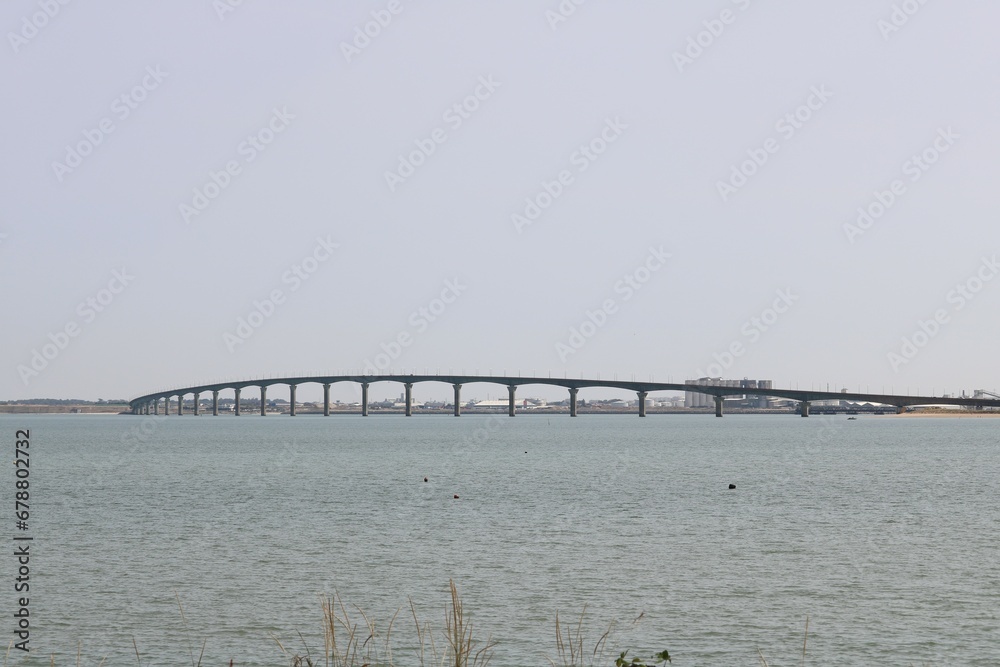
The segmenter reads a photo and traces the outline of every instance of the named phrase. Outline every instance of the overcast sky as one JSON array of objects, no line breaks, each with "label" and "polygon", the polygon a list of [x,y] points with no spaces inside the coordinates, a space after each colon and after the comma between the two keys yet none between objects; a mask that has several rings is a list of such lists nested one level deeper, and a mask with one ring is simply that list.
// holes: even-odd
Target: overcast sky
[{"label": "overcast sky", "polygon": [[[491,2],[244,0],[99,3],[11,0],[0,9],[4,103],[0,256],[3,308],[1,397],[121,398],[223,378],[379,369],[639,377],[678,381],[704,374],[773,379],[778,385],[936,391],[998,387],[996,354],[1000,325],[998,158],[1000,154],[1000,6],[984,1],[849,0],[805,3],[728,0],[695,3],[507,0]],[[443,386],[420,388],[416,398],[451,395]],[[333,397],[351,400],[358,389],[339,384]],[[320,396],[319,387],[301,388],[304,401]],[[373,399],[399,391],[373,387]]]}]

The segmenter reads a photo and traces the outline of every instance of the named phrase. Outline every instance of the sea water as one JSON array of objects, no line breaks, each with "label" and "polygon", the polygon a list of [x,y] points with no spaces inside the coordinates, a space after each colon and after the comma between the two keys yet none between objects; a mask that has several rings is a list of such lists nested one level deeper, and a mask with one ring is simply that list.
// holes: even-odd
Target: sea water
[{"label": "sea water", "polygon": [[[812,665],[1000,664],[1000,502],[1000,419],[788,416],[585,415],[447,416],[146,416],[6,415],[0,418],[13,457],[15,430],[30,428],[31,654],[11,651],[10,665],[68,665],[97,665],[160,665],[212,665],[288,665],[293,654],[323,656],[323,600],[339,594],[353,622],[365,626],[358,608],[374,621],[379,642],[398,608],[390,639],[395,664],[419,664],[410,603],[441,653],[450,580],[456,583],[475,639],[496,641],[492,665],[545,665],[556,659],[555,620],[575,631],[581,615],[586,665],[600,636],[613,624],[599,664],[610,664],[624,650],[644,658],[668,649],[675,665],[758,665],[758,649],[772,666],[799,664],[808,619],[807,655]],[[15,610],[15,558],[4,560],[3,609]],[[10,543],[14,534],[14,467],[6,474]],[[5,612],[2,631],[12,639],[16,620]]]}]

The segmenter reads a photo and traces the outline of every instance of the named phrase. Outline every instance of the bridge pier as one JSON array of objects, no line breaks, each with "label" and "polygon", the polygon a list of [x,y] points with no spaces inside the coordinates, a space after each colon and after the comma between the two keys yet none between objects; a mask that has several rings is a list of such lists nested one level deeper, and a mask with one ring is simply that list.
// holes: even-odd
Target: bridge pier
[{"label": "bridge pier", "polygon": [[362,393],[362,416],[369,416],[369,383],[361,383]]},{"label": "bridge pier", "polygon": [[260,387],[260,415],[265,417],[266,413],[266,386],[262,385]]},{"label": "bridge pier", "polygon": [[[629,382],[608,379],[564,378],[493,375],[492,370],[489,375],[395,374],[376,375],[310,376],[302,377],[292,376],[259,378],[255,380],[234,380],[229,383],[177,387],[137,397],[128,403],[128,414],[160,416],[161,404],[164,417],[175,415],[171,402],[176,400],[176,415],[184,415],[186,394],[194,398],[194,415],[199,416],[208,412],[208,399],[202,411],[201,395],[212,391],[212,416],[220,414],[219,393],[233,389],[235,396],[233,413],[239,417],[242,413],[241,389],[256,386],[261,390],[261,413],[267,415],[266,386],[282,384],[288,385],[291,399],[288,413],[298,415],[297,384],[313,382],[324,386],[324,415],[331,414],[329,388],[337,382],[356,382],[363,385],[362,415],[369,415],[368,387],[370,382],[395,382],[406,386],[406,416],[413,416],[412,386],[418,382],[435,381],[452,384],[455,397],[454,416],[462,416],[461,385],[473,382],[485,382],[507,387],[509,392],[508,415],[517,415],[516,391],[523,384],[534,383],[562,387],[570,392],[569,413],[578,417],[578,389],[583,386],[632,391],[639,397],[639,417],[648,415],[647,401],[649,393],[660,391],[701,391],[703,395],[714,397],[717,417],[723,417],[726,394],[737,391],[711,385],[692,386],[685,384],[642,381],[634,377]],[[1000,408],[1000,398],[985,398],[990,392],[972,397],[944,397],[932,390],[931,395],[884,393],[862,393],[860,386],[857,393],[822,391],[810,386],[803,390],[760,387],[755,393],[779,397],[800,404],[794,409],[804,417],[810,416],[812,402],[830,400],[863,401],[884,406],[877,411],[890,413],[895,408],[897,414],[906,413],[915,406],[943,403],[978,410]],[[261,386],[266,378],[267,385]]]}]

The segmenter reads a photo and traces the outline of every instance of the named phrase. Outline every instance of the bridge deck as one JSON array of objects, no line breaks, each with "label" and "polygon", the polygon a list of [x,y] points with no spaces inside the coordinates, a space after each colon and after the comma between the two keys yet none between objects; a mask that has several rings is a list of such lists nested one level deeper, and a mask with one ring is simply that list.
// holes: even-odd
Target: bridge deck
[{"label": "bridge deck", "polygon": [[[987,407],[1000,408],[1000,399],[904,395],[788,389],[755,389],[719,386],[577,378],[524,377],[439,374],[304,376],[247,380],[183,387],[139,396],[130,401],[132,412],[138,413],[160,399],[181,398],[189,394],[213,393],[217,405],[217,392],[228,390],[238,391],[248,387],[258,387],[264,397],[269,386],[288,385],[292,390],[299,385],[312,383],[325,385],[325,412],[329,413],[329,386],[341,382],[350,382],[362,385],[364,400],[363,412],[367,413],[367,390],[370,385],[379,382],[394,382],[406,386],[408,415],[410,411],[410,388],[415,384],[429,382],[444,383],[454,385],[457,399],[462,385],[476,383],[490,383],[509,387],[511,414],[514,408],[514,395],[517,387],[528,385],[542,385],[563,387],[571,392],[571,414],[575,414],[576,392],[583,388],[610,388],[627,390],[642,394],[665,391],[697,392],[717,397],[717,414],[721,415],[721,399],[727,396],[744,395],[764,396],[789,399],[804,403],[803,416],[807,416],[809,402],[824,400],[839,400],[890,405],[901,409],[909,406],[928,405],[954,405],[981,409]],[[644,404],[640,401],[640,414],[644,416]]]}]

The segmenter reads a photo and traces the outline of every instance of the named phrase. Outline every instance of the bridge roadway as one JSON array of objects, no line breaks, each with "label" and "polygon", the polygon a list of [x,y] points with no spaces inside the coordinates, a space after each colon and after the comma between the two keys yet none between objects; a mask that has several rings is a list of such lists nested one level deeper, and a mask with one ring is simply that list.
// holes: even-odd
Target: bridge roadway
[{"label": "bridge roadway", "polygon": [[405,375],[374,375],[309,376],[248,380],[179,388],[137,397],[129,401],[132,414],[159,414],[159,401],[164,398],[164,414],[167,414],[170,398],[177,397],[177,415],[183,414],[183,398],[189,394],[194,395],[194,414],[198,416],[200,394],[212,392],[212,415],[219,415],[219,391],[232,389],[235,393],[235,415],[241,414],[240,397],[243,388],[258,387],[260,392],[260,414],[265,415],[267,388],[276,385],[289,386],[291,416],[296,415],[296,390],[298,385],[309,383],[322,384],[324,392],[324,415],[330,415],[330,385],[340,382],[360,383],[362,391],[362,415],[368,415],[370,385],[377,382],[393,382],[402,384],[405,389],[405,416],[412,415],[412,386],[424,382],[437,382],[451,384],[454,390],[454,416],[461,416],[460,392],[464,383],[489,383],[507,386],[509,394],[508,413],[512,417],[516,414],[515,396],[517,388],[524,385],[546,385],[567,388],[570,399],[570,416],[577,417],[577,396],[579,389],[600,387],[635,391],[638,397],[638,415],[646,417],[645,399],[649,393],[663,391],[692,391],[714,396],[717,417],[723,417],[723,404],[725,396],[744,395],[768,396],[800,401],[800,416],[809,417],[810,402],[822,400],[844,400],[892,405],[901,413],[907,406],[928,405],[954,405],[980,409],[987,407],[1000,408],[1000,399],[896,395],[771,388],[765,390],[718,386],[573,378],[485,376],[471,375]]}]

